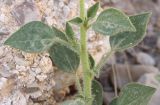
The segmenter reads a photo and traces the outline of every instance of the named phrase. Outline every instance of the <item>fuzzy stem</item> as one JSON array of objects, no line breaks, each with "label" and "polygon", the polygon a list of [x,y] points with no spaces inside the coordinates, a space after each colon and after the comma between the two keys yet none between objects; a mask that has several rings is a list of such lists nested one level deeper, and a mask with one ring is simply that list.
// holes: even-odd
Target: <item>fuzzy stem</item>
[{"label": "fuzzy stem", "polygon": [[117,84],[117,79],[116,70],[117,70],[115,65],[116,64],[112,63],[112,69],[114,81],[114,86],[115,96],[118,97]]},{"label": "fuzzy stem", "polygon": [[[85,26],[85,22],[81,25],[80,30],[81,39],[80,37],[81,50],[80,53],[81,57],[81,61],[83,70],[83,89],[85,100],[85,104],[88,105],[92,105],[92,93],[91,89],[93,76],[92,75],[90,71],[89,61],[88,58],[87,43],[87,35],[86,37],[87,32],[87,28]],[[82,18],[84,22],[85,20],[86,15],[85,12],[86,14],[85,7],[85,0],[80,0],[80,14],[81,20]]]}]

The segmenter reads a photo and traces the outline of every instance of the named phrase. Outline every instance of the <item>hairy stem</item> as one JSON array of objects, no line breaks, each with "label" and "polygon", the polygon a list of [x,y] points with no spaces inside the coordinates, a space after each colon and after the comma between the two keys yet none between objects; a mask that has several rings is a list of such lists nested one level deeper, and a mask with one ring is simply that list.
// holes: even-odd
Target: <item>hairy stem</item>
[{"label": "hairy stem", "polygon": [[102,68],[106,63],[108,59],[114,52],[113,50],[112,50],[108,52],[101,57],[101,59],[93,70],[97,78],[98,77],[99,77],[100,70],[102,69]]},{"label": "hairy stem", "polygon": [[114,86],[115,96],[118,97],[117,84],[117,79],[116,70],[117,70],[115,65],[116,64],[112,63],[112,69],[114,82]]},{"label": "hairy stem", "polygon": [[76,86],[78,90],[79,95],[83,95],[82,89],[79,76],[76,72]]},{"label": "hairy stem", "polygon": [[[80,37],[81,48],[80,54],[81,56],[81,60],[83,71],[83,89],[85,100],[86,101],[85,104],[88,105],[92,105],[92,90],[91,92],[92,80],[93,78],[91,73],[90,70],[89,62],[88,58],[87,43],[87,35],[86,37],[87,32],[87,28],[85,27],[86,25],[84,24],[85,22],[81,25],[80,30],[81,39]],[[86,15],[85,6],[85,0],[80,0],[80,15],[81,19],[83,19],[84,22],[85,20]]]}]

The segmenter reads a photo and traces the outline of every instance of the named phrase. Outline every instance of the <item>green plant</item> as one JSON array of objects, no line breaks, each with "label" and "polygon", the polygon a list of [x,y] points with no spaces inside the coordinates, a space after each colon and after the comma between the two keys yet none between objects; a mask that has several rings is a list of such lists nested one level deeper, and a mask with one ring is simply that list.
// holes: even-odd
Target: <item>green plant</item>
[{"label": "green plant", "polygon": [[[66,28],[65,33],[54,27],[50,27],[42,22],[36,21],[31,22],[23,26],[8,39],[6,40],[5,44],[29,53],[38,53],[48,51],[52,60],[57,67],[61,70],[75,74],[76,74],[78,68],[81,60],[83,72],[83,85],[80,84],[79,77],[76,78],[77,86],[79,94],[75,100],[66,101],[61,105],[102,105],[102,88],[100,84],[96,81],[94,79],[95,76],[99,77],[99,72],[101,68],[104,64],[109,56],[118,51],[124,50],[128,48],[136,45],[143,39],[145,34],[146,28],[150,15],[150,13],[143,13],[138,15],[128,16],[119,10],[113,8],[109,8],[100,13],[97,18],[97,12],[99,8],[99,2],[89,8],[87,12],[85,9],[85,0],[80,0],[80,16],[72,19],[66,23]],[[122,91],[119,97],[113,100],[110,105],[146,105],[155,90],[154,88],[149,87],[134,83],[133,83],[126,86]],[[102,58],[98,64],[95,64],[94,60],[88,52],[87,47],[87,30],[91,27],[96,32],[104,36],[104,37],[109,36],[110,40],[111,51],[107,52]],[[75,34],[72,28],[72,25],[76,25],[80,27],[80,40],[76,40]]]}]

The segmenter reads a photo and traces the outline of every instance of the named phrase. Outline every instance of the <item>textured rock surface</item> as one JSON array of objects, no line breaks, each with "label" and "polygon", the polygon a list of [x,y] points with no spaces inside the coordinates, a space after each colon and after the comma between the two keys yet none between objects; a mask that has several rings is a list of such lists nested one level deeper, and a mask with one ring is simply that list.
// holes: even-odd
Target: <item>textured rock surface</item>
[{"label": "textured rock surface", "polygon": [[150,55],[146,53],[141,52],[137,54],[136,57],[138,63],[145,65],[150,65],[154,66],[155,65],[155,61]]},{"label": "textured rock surface", "polygon": [[[59,71],[55,66],[52,66],[52,63],[48,53],[45,52],[40,54],[31,54],[19,51],[19,50],[3,45],[4,41],[14,32],[20,27],[26,23],[32,21],[42,21],[49,25],[53,25],[57,27],[63,31],[65,25],[65,21],[73,17],[77,14],[77,0],[13,0],[15,1],[9,0],[0,0],[0,105],[57,105],[56,101],[60,101],[64,99],[65,95],[69,90],[68,86],[73,85],[75,76],[70,74]],[[97,56],[94,58],[100,60],[102,53],[105,53],[104,47],[102,47],[106,39],[104,39],[96,35],[92,32],[89,32],[89,49],[92,55]],[[86,6],[90,6],[89,5],[94,2],[89,0]],[[78,36],[79,31],[76,35]]]}]

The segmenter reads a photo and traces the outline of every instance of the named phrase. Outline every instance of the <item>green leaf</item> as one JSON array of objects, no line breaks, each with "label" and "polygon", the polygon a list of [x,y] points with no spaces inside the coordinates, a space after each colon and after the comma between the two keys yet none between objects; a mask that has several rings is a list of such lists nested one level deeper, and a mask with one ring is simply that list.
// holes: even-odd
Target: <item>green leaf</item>
[{"label": "green leaf", "polygon": [[95,17],[100,6],[100,3],[98,2],[92,6],[88,9],[87,14],[88,19],[91,19]]},{"label": "green leaf", "polygon": [[91,105],[102,105],[103,103],[103,90],[101,85],[98,81],[94,80],[93,79],[92,86],[92,93],[94,97],[93,102],[93,104]]},{"label": "green leaf", "polygon": [[118,10],[113,8],[109,8],[109,9],[104,10],[98,17],[96,21],[92,26],[92,27],[94,31],[99,33],[103,35],[105,35],[112,36],[117,34],[121,32],[130,31],[131,31],[135,32],[136,30],[132,23],[131,22],[128,16],[123,13],[122,12]]},{"label": "green leaf", "polygon": [[146,29],[150,15],[150,13],[143,13],[143,14],[132,16],[130,16],[130,19],[133,24],[136,28],[136,32],[123,32],[118,34],[114,36],[111,36],[110,38],[110,42],[111,46],[114,51],[124,50],[130,47],[136,46],[138,43],[142,41],[142,40],[145,36]]},{"label": "green leaf", "polygon": [[109,105],[147,105],[149,101],[150,100],[152,95],[154,94],[155,90],[154,88],[148,86],[140,85],[142,84],[133,83],[131,84],[129,84],[123,88],[121,94],[120,92],[120,96],[116,99],[112,100],[115,102],[111,102],[111,104]]},{"label": "green leaf", "polygon": [[66,25],[66,31],[65,29],[66,34],[70,40],[71,39],[74,40],[74,36],[75,34],[70,24],[67,22]]},{"label": "green leaf", "polygon": [[109,105],[118,105],[117,101],[118,99],[119,98],[114,98]]},{"label": "green leaf", "polygon": [[59,35],[59,33],[58,33],[53,30],[47,25],[41,22],[37,21],[32,21],[34,22],[31,22],[21,27],[17,32],[13,33],[13,35],[5,41],[5,45],[9,45],[10,46],[21,50],[27,52],[31,53],[35,53],[42,52],[48,49],[52,46],[55,41],[57,35]]},{"label": "green leaf", "polygon": [[50,48],[49,53],[51,58],[53,62],[59,69],[64,71],[67,72],[71,72],[76,71],[79,65],[80,61],[79,55],[77,53],[71,49],[67,47],[66,46],[59,43],[60,44],[55,44]]},{"label": "green leaf", "polygon": [[69,100],[62,103],[61,105],[85,105],[85,102],[81,99],[80,98],[73,100]]},{"label": "green leaf", "polygon": [[92,70],[95,66],[95,61],[91,54],[87,54],[89,55],[89,61],[90,67]]},{"label": "green leaf", "polygon": [[52,29],[54,33],[56,36],[57,37],[66,41],[67,41],[67,36],[61,31],[56,28],[57,27],[52,26]]},{"label": "green leaf", "polygon": [[80,17],[76,17],[72,19],[67,22],[77,25],[80,25],[83,21]]}]

